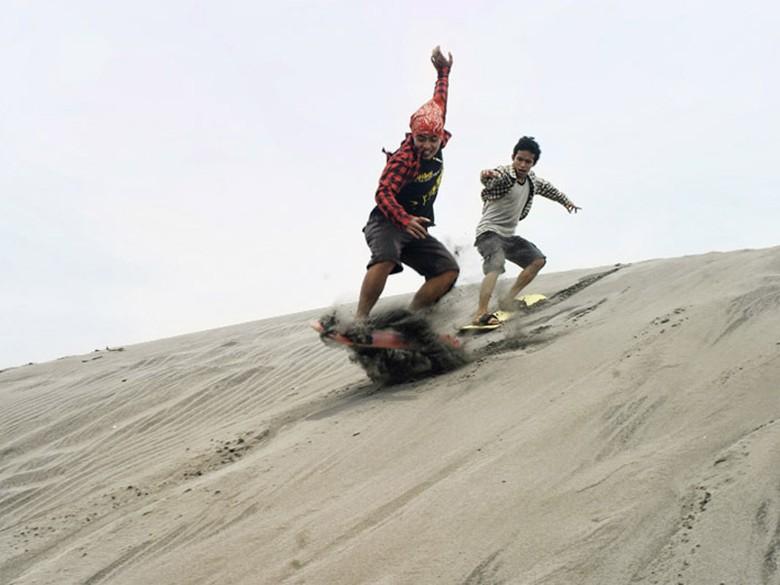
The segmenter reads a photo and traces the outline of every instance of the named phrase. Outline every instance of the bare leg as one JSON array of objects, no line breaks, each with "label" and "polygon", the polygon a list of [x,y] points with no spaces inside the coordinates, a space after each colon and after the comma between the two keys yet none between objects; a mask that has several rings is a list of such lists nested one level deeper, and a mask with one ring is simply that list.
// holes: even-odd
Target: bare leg
[{"label": "bare leg", "polygon": [[451,289],[458,277],[460,271],[454,270],[450,270],[429,279],[422,285],[415,295],[410,305],[411,310],[417,310],[432,305],[447,293]]},{"label": "bare leg", "polygon": [[522,271],[511,288],[507,296],[502,300],[502,304],[511,304],[512,300],[519,294],[519,292],[533,280],[541,269],[546,264],[546,260],[543,258],[538,258],[526,267]]},{"label": "bare leg", "polygon": [[385,286],[387,278],[395,266],[395,262],[390,261],[376,263],[369,267],[365,275],[361,288],[357,312],[356,313],[356,319],[361,320],[366,318],[378,300]]},{"label": "bare leg", "polygon": [[484,314],[488,312],[489,303],[493,293],[500,273],[498,272],[489,272],[483,279],[480,289],[479,296],[479,302],[478,309],[474,317],[474,323]]}]

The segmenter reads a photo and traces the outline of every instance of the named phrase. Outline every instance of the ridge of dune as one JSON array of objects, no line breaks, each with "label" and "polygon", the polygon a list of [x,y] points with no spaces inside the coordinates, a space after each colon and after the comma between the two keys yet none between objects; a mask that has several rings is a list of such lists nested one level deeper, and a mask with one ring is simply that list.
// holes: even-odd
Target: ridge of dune
[{"label": "ridge of dune", "polygon": [[[465,367],[436,377],[384,388],[372,384],[345,351],[324,346],[307,326],[318,310],[0,371],[0,582],[11,584],[351,584],[667,584],[780,585],[780,247],[682,257],[540,275],[527,292],[541,292],[556,300],[491,334],[468,339],[466,349],[474,358]],[[437,330],[452,332],[474,309],[478,285],[457,287],[430,316]]]}]

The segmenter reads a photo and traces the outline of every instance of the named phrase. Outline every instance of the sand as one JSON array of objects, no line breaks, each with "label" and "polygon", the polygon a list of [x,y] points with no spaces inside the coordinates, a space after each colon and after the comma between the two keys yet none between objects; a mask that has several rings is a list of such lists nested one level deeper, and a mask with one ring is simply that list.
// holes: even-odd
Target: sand
[{"label": "sand", "polygon": [[[541,275],[526,292],[570,292],[501,330],[467,341],[470,364],[442,375],[385,388],[371,382],[344,350],[324,346],[306,324],[323,311],[298,314],[0,371],[0,584],[384,584],[593,584],[778,585],[780,556],[780,251],[779,247],[667,259]],[[474,311],[477,291],[475,285],[457,287],[430,317],[438,330],[451,333]],[[387,307],[408,301],[402,297],[382,301]]]}]

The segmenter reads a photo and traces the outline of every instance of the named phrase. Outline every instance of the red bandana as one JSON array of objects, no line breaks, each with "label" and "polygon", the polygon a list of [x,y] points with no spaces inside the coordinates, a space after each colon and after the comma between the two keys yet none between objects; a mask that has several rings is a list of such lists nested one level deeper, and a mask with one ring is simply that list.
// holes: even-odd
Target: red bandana
[{"label": "red bandana", "polygon": [[444,133],[444,118],[442,109],[435,101],[429,100],[412,115],[410,121],[410,127],[414,135],[421,134],[430,134],[443,137]]}]

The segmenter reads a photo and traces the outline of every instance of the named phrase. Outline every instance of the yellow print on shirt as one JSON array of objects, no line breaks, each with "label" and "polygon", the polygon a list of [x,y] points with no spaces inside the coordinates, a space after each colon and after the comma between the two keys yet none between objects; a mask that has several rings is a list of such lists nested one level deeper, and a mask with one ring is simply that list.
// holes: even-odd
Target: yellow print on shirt
[{"label": "yellow print on shirt", "polygon": [[436,197],[441,181],[442,177],[440,171],[433,186],[423,195],[422,200],[422,205],[426,205],[429,201]]},{"label": "yellow print on shirt", "polygon": [[421,183],[430,181],[433,177],[438,175],[440,181],[441,175],[441,168],[435,169],[437,170],[422,173],[418,174],[415,178],[415,182]]}]

